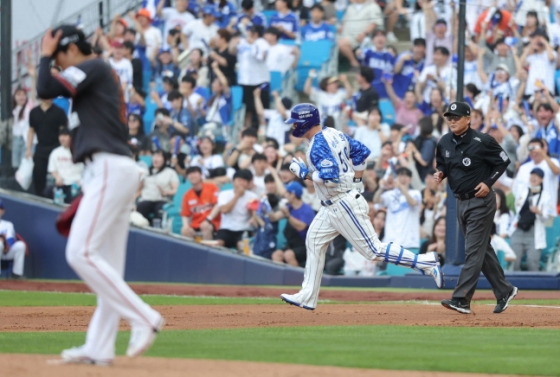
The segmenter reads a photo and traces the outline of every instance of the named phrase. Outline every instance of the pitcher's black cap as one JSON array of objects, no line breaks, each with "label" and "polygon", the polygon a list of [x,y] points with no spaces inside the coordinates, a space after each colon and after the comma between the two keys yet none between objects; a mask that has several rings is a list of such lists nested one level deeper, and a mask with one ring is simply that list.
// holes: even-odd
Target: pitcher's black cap
[{"label": "pitcher's black cap", "polygon": [[69,44],[76,44],[82,42],[87,42],[86,38],[82,30],[81,30],[74,25],[67,25],[62,25],[52,30],[52,35],[54,36],[60,31],[62,31],[62,34],[58,44],[57,48],[53,54],[53,58],[59,52],[65,50]]}]

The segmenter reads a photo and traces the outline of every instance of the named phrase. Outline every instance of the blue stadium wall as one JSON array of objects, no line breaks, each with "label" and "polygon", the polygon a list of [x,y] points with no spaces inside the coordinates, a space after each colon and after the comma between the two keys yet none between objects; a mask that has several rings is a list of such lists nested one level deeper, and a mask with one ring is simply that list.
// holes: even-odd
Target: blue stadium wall
[{"label": "blue stadium wall", "polygon": [[[243,256],[150,231],[132,228],[129,235],[125,279],[129,281],[248,285],[300,285],[303,279],[303,270]],[[25,274],[28,278],[43,279],[79,279],[66,263],[64,252],[67,240],[56,232],[54,224],[61,208],[25,195],[2,191],[0,195],[5,204],[6,210],[5,219],[13,222],[16,230],[28,243],[30,254],[26,260]],[[367,287],[434,288],[433,278],[414,273],[404,276],[385,276],[373,278],[334,276],[324,276],[322,284],[326,286]],[[507,275],[512,283],[522,289],[560,289],[560,274],[530,273],[513,273]],[[449,266],[446,276],[446,287],[451,288],[455,286],[460,267]],[[487,280],[481,276],[478,287],[489,288]]]}]

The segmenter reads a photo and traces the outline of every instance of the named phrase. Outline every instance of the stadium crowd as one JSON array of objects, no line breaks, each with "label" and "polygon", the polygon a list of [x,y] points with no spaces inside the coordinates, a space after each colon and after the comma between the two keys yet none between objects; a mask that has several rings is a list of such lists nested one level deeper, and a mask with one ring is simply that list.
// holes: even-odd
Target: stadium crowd
[{"label": "stadium crowd", "polygon": [[[330,41],[340,54],[341,66],[348,66],[348,73],[326,76],[319,68],[306,71],[300,95],[319,107],[324,127],[335,127],[361,141],[371,150],[364,178],[371,219],[378,236],[419,252],[437,251],[445,264],[445,219],[448,196],[445,182],[438,184],[433,180],[435,147],[439,137],[450,131],[444,114],[447,104],[456,99],[458,32],[466,32],[464,98],[472,106],[471,128],[495,137],[513,162],[494,187],[498,197],[492,242],[514,269],[536,271],[545,267],[541,261],[542,252],[554,246],[547,241],[547,231],[558,214],[560,123],[556,72],[560,65],[560,4],[526,0],[484,0],[467,2],[467,30],[460,31],[455,1],[346,0],[251,0],[233,1],[155,0],[133,14],[115,16],[108,31],[97,29],[90,39],[98,58],[106,60],[118,75],[127,104],[129,140],[132,153],[146,174],[138,195],[134,221],[166,228],[201,242],[223,246],[295,266],[305,265],[305,234],[321,204],[310,181],[300,182],[288,169],[293,156],[305,159],[306,144],[290,135],[290,126],[283,124],[296,100],[271,87],[271,74],[287,75],[302,67],[300,59],[305,42]],[[33,88],[14,91],[12,165],[16,170],[24,159],[33,157],[34,194],[69,202],[79,191],[81,166],[72,162],[67,118],[71,115],[71,101],[64,99],[35,99]],[[327,252],[326,273],[374,275],[385,267],[358,259],[341,236],[333,241]],[[235,121],[235,95],[245,107],[244,118]]]}]

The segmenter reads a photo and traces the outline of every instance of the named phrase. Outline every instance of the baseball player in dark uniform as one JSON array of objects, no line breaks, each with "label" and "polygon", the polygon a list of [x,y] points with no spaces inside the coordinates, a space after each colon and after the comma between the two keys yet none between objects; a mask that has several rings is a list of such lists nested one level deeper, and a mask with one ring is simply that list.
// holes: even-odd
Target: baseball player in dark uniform
[{"label": "baseball player in dark uniform", "polygon": [[[115,356],[115,343],[120,318],[128,319],[132,330],[127,355],[131,357],[137,356],[147,350],[154,340],[157,332],[163,325],[163,319],[161,315],[141,300],[124,281],[125,254],[129,227],[129,216],[133,205],[134,195],[139,186],[141,173],[131,156],[127,141],[126,110],[123,94],[117,75],[103,60],[95,58],[83,33],[74,26],[64,25],[53,31],[49,29],[43,39],[37,91],[40,98],[73,97],[69,123],[73,144],[71,148],[74,162],[84,162],[85,166],[82,183],[83,195],[71,226],[66,252],[66,258],[69,264],[97,296],[97,307],[88,327],[86,342],[83,346],[66,350],[61,353],[63,362],[110,365]],[[57,77],[51,74],[50,66],[52,59],[63,70]]]},{"label": "baseball player in dark uniform", "polygon": [[506,153],[491,136],[476,131],[470,128],[470,106],[463,102],[453,102],[444,114],[449,123],[451,131],[442,137],[437,145],[436,154],[437,171],[433,176],[439,184],[446,177],[457,201],[457,213],[459,224],[466,240],[466,259],[451,300],[442,300],[442,306],[466,314],[471,313],[470,302],[475,291],[481,270],[492,286],[497,302],[494,313],[500,313],[506,310],[511,299],[516,296],[518,289],[510,284],[505,278],[495,252],[490,244],[490,234],[496,209],[495,193],[491,188],[498,178],[503,174],[510,162]]}]

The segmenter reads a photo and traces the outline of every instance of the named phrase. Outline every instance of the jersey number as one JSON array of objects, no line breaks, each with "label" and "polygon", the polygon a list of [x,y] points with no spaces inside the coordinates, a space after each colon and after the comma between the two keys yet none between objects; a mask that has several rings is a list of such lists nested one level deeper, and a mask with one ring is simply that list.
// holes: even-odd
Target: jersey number
[{"label": "jersey number", "polygon": [[344,147],[344,159],[342,152],[339,152],[338,154],[342,169],[344,173],[348,172],[348,165],[347,160],[349,159],[347,147]]}]

